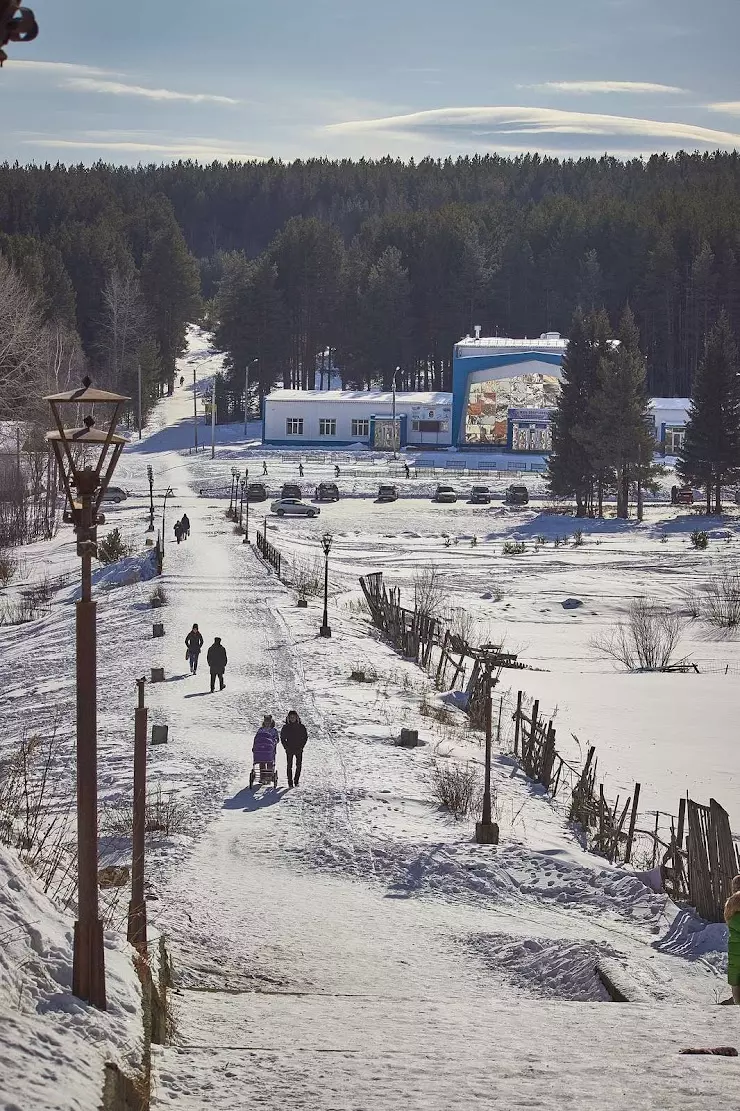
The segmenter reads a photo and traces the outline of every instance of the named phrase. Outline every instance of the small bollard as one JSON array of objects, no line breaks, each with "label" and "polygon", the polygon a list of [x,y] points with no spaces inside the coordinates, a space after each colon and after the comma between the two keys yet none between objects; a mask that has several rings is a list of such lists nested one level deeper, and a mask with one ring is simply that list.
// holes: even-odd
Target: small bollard
[{"label": "small bollard", "polygon": [[398,746],[411,748],[419,745],[418,731],[405,728],[401,729],[400,737],[396,742]]},{"label": "small bollard", "polygon": [[479,820],[476,824],[476,843],[483,844],[497,845],[499,842],[499,826],[496,822],[485,823]]},{"label": "small bollard", "polygon": [[163,744],[168,743],[168,725],[157,725],[152,725],[151,740],[152,745]]},{"label": "small bollard", "polygon": [[303,598],[298,598],[297,603],[298,608],[307,608],[308,602],[307,604],[307,599]]},{"label": "small bollard", "polygon": [[158,622],[153,624],[153,637],[156,638],[163,637],[165,634],[164,623]]},{"label": "small bollard", "polygon": [[161,598],[157,597],[152,597],[150,601],[151,608],[161,608],[162,604]]},{"label": "small bollard", "polygon": [[149,548],[154,546],[154,541],[151,537],[147,537],[145,541],[145,546]]},{"label": "small bollard", "polygon": [[152,667],[151,670],[151,682],[153,683],[164,682],[165,680],[164,667]]}]

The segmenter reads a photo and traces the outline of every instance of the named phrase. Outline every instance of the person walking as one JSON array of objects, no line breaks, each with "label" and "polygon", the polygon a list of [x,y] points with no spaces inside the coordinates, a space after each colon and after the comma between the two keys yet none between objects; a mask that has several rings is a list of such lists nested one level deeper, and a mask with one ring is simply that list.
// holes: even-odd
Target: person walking
[{"label": "person walking", "polygon": [[197,669],[199,656],[204,642],[197,623],[195,623],[185,639],[186,651],[186,658],[189,662],[191,674],[197,674]]},{"label": "person walking", "polygon": [[405,471],[405,476],[408,480],[410,477],[410,469],[408,463],[404,463]]},{"label": "person walking", "polygon": [[263,473],[262,471],[263,476],[267,476],[268,475],[268,471],[266,461],[263,460]]},{"label": "person walking", "polygon": [[304,477],[304,470],[303,463],[299,461],[299,476],[300,478]]},{"label": "person walking", "polygon": [[210,692],[214,692],[217,677],[220,685],[218,689],[223,690],[225,686],[224,677],[224,673],[227,663],[227,653],[221,642],[221,638],[215,637],[214,642],[209,648],[207,654],[207,661],[210,671]]},{"label": "person walking", "polygon": [[190,522],[186,512],[181,519],[181,528],[183,535],[185,539],[189,538],[190,532]]},{"label": "person walking", "polygon": [[733,878],[731,885],[731,894],[725,905],[724,916],[729,931],[728,940],[728,982],[731,987],[733,1003],[740,1006],[740,873]]},{"label": "person walking", "polygon": [[174,523],[173,529],[178,546],[181,542],[182,536],[182,530],[181,523],[182,522],[178,521]]},{"label": "person walking", "polygon": [[279,737],[273,716],[267,713],[263,718],[262,726],[258,729],[253,741],[253,763],[259,764],[261,776],[268,771],[268,765],[274,765]]},{"label": "person walking", "polygon": [[339,479],[340,475],[340,468],[338,464],[336,464],[334,469],[335,471],[335,478]]},{"label": "person walking", "polygon": [[[303,751],[308,739],[307,729],[300,719],[298,713],[294,710],[290,710],[287,715],[286,720],[281,730],[280,739],[286,753],[288,787],[298,787],[302,768],[302,759]],[[295,760],[295,771],[293,766]]]}]

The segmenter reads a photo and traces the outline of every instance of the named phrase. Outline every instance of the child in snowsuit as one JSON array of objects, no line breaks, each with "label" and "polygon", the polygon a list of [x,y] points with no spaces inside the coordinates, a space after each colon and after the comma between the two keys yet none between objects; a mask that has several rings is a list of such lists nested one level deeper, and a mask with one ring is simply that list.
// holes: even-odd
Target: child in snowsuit
[{"label": "child in snowsuit", "polygon": [[196,622],[185,639],[186,651],[186,658],[189,662],[191,675],[197,673],[198,660],[204,641]]},{"label": "child in snowsuit", "polygon": [[733,1001],[736,1005],[740,1005],[740,873],[733,878],[731,887],[732,893],[726,903],[724,911],[724,917],[729,929],[728,946],[728,982],[731,987]]},{"label": "child in snowsuit", "polygon": [[276,729],[274,719],[268,714],[264,716],[262,726],[258,729],[253,742],[253,760],[255,764],[259,764],[261,774],[267,771],[267,765],[274,765],[279,737]]},{"label": "child in snowsuit", "polygon": [[[308,739],[306,727],[301,721],[298,714],[294,709],[288,713],[285,723],[282,728],[280,738],[286,753],[288,787],[298,787],[302,766],[302,753]],[[295,773],[292,769],[295,760]]]}]

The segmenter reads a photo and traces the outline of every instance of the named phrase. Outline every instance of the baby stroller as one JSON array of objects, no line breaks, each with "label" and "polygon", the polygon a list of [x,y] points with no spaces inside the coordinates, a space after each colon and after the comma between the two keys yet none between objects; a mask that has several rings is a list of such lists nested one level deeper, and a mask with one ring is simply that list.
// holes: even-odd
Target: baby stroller
[{"label": "baby stroller", "polygon": [[253,767],[250,773],[249,785],[250,789],[254,789],[256,782],[260,786],[278,785],[278,776],[275,764],[278,736],[276,730],[263,727],[259,729],[255,737],[253,747]]}]

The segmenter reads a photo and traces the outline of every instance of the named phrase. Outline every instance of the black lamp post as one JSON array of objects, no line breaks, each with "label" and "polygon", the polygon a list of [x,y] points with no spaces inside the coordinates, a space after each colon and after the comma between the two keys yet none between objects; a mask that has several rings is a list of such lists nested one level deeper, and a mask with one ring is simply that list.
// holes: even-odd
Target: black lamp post
[{"label": "black lamp post", "polygon": [[[106,1009],[103,927],[99,916],[98,884],[96,604],[91,595],[92,558],[97,555],[97,525],[105,520],[98,510],[126,441],[114,432],[124,406],[130,399],[124,396],[92,388],[88,377],[80,389],[47,397],[56,427],[46,435],[53,448],[70,508],[64,517],[74,523],[77,539],[77,551],[82,563],[81,598],[76,604],[76,693],[77,697],[76,730],[78,869],[78,918],[74,927],[72,990],[75,995],[102,1010]],[[95,418],[88,412],[80,428],[65,428],[60,411],[63,405],[113,408],[107,430],[95,428]]]},{"label": "black lamp post", "polygon": [[495,657],[500,651],[499,646],[482,645],[480,651],[484,668],[485,719],[485,774],[481,821],[476,823],[476,841],[480,844],[499,844],[499,827],[497,823],[492,822],[491,807],[492,716],[491,707],[493,683],[492,672]]},{"label": "black lamp post", "polygon": [[320,629],[320,636],[327,638],[331,637],[331,629],[328,622],[328,574],[329,556],[333,541],[333,535],[329,532],[325,532],[321,538],[321,543],[325,558],[324,593],[324,601],[323,620]]},{"label": "black lamp post", "polygon": [[174,490],[169,486],[164,494],[163,501],[162,535],[162,558],[164,554],[165,535],[166,511],[167,501],[169,497],[174,495]]},{"label": "black lamp post", "polygon": [[230,503],[227,516],[235,519],[236,515],[236,500],[239,490],[239,472],[237,468],[232,466],[231,473]]},{"label": "black lamp post", "polygon": [[147,529],[148,532],[154,532],[154,516],[155,510],[153,496],[153,470],[151,465],[147,465],[147,474],[149,486],[150,499],[149,518],[149,525]]}]

